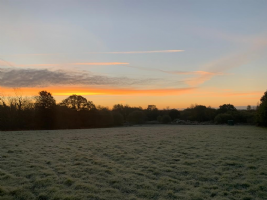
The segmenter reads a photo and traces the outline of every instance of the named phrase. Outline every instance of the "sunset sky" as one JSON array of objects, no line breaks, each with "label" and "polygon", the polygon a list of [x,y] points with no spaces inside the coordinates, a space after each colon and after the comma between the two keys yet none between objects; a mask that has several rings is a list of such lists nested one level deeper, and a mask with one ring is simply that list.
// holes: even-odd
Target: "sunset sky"
[{"label": "sunset sky", "polygon": [[155,0],[151,1],[139,0],[57,0],[53,1],[15,0],[0,0],[0,95],[13,95],[13,88],[19,88],[25,96],[37,95],[38,91],[46,90],[52,93],[58,103],[63,99],[73,94],[81,95],[99,105],[111,107],[115,104],[127,104],[131,106],[140,106],[144,108],[152,104],[160,108],[185,108],[193,104],[197,104],[215,107],[225,103],[230,103],[236,106],[256,105],[260,98],[267,89],[267,0],[241,0],[203,1]]}]

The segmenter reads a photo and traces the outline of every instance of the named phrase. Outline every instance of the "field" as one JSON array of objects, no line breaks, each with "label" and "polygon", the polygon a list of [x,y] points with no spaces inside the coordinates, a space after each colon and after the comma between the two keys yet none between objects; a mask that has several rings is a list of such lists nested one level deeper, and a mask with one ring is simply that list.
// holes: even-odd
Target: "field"
[{"label": "field", "polygon": [[0,132],[0,199],[38,199],[42,200],[51,199],[64,199],[68,200],[81,199],[132,199],[186,199],[198,200],[211,199],[267,199],[267,129],[247,126],[202,126],[157,125],[149,126],[81,130],[30,131],[12,132]]}]

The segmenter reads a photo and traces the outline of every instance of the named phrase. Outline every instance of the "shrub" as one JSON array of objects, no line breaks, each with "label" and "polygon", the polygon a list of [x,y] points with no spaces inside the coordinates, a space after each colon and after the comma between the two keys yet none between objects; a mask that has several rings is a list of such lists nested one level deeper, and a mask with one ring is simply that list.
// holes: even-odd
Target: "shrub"
[{"label": "shrub", "polygon": [[202,122],[207,121],[213,121],[215,116],[216,116],[216,110],[210,107],[208,107],[201,105],[190,106],[192,107],[186,109],[182,111],[181,112],[181,119],[186,120]]},{"label": "shrub", "polygon": [[180,112],[179,111],[175,109],[171,109],[169,113],[169,117],[170,116],[172,120],[176,119],[180,117]]},{"label": "shrub", "polygon": [[109,127],[113,125],[114,121],[112,113],[106,108],[102,108],[98,110],[96,114],[96,123],[98,127]]},{"label": "shrub", "polygon": [[171,122],[172,121],[170,116],[168,115],[164,115],[162,118],[162,123],[167,124]]},{"label": "shrub", "polygon": [[159,115],[157,118],[157,121],[161,123],[162,121],[162,116]]},{"label": "shrub", "polygon": [[113,115],[113,119],[114,121],[113,122],[115,126],[122,126],[124,122],[124,118],[123,115],[117,112],[113,112],[112,115]]},{"label": "shrub", "polygon": [[133,112],[129,114],[128,119],[129,122],[133,124],[141,124],[145,122],[145,115],[143,111],[133,111]]},{"label": "shrub", "polygon": [[220,124],[227,123],[228,120],[233,120],[234,119],[232,115],[228,113],[221,113],[223,114],[218,114],[215,118],[215,120],[214,118],[215,123]]}]

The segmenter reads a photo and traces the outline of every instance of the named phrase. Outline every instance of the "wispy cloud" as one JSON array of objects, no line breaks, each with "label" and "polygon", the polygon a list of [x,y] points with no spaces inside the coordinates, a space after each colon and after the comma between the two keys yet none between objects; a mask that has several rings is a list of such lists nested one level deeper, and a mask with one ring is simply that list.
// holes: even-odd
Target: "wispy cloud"
[{"label": "wispy cloud", "polygon": [[190,28],[192,32],[193,33],[199,36],[201,36],[205,38],[223,40],[236,43],[242,43],[246,45],[252,45],[256,43],[266,43],[266,31],[261,33],[259,33],[256,35],[248,35],[244,34],[242,35],[229,32],[222,30],[214,29],[205,27],[201,26],[203,27],[194,27]]},{"label": "wispy cloud", "polygon": [[170,71],[159,69],[142,67],[132,66],[128,65],[127,67],[134,68],[147,71],[154,71],[159,72],[176,75],[193,75],[194,77],[181,81],[191,86],[196,86],[202,84],[207,81],[211,79],[212,77],[222,75],[228,75],[228,73],[219,72],[201,71]]},{"label": "wispy cloud", "polygon": [[[173,53],[182,52],[186,50],[155,50],[153,51],[133,51],[117,52],[100,52],[98,53],[111,54],[140,54],[155,53]],[[92,52],[87,52],[90,53],[94,53]],[[95,53],[97,53],[96,51]]]},{"label": "wispy cloud", "polygon": [[13,63],[9,62],[2,59],[0,59],[0,66],[7,67],[13,67],[16,65]]},{"label": "wispy cloud", "polygon": [[173,53],[182,52],[186,50],[179,50],[175,49],[177,50],[160,50],[142,51],[123,51],[105,52],[88,52],[70,53],[46,53],[28,54],[6,54],[3,56],[41,56],[58,55],[70,55],[77,54],[75,55],[82,54],[143,54],[160,53]]},{"label": "wispy cloud", "polygon": [[224,73],[220,72],[216,72],[200,71],[170,71],[159,69],[143,67],[140,67],[128,65],[127,67],[134,68],[147,71],[154,71],[166,73],[170,74],[185,75],[225,75]]},{"label": "wispy cloud", "polygon": [[130,63],[122,62],[91,62],[87,63],[70,63],[54,64],[19,64],[14,66],[19,67],[50,67],[57,66],[55,67],[64,66],[76,66],[80,65],[87,66],[99,66],[116,65],[127,65]]},{"label": "wispy cloud", "polygon": [[253,45],[248,48],[248,49],[238,53],[228,55],[201,66],[202,70],[204,67],[205,71],[209,71],[211,73],[204,73],[190,80],[186,81],[187,84],[191,86],[197,86],[211,79],[213,76],[226,74],[225,72],[235,68],[237,68],[249,63],[259,58],[264,55],[264,51],[262,50],[266,49],[267,45],[267,40],[266,40],[259,38],[259,40],[254,40]]},{"label": "wispy cloud", "polygon": [[101,63],[70,63],[70,65],[127,65],[130,63],[124,62],[112,62],[106,63],[108,62],[103,62]]},{"label": "wispy cloud", "polygon": [[239,91],[234,91],[230,90],[226,91],[218,91],[215,87],[214,89],[210,89],[200,90],[195,94],[203,96],[218,97],[238,97],[253,96],[257,96],[259,100],[259,96],[260,96],[265,92],[263,91],[249,91],[245,92]]},{"label": "wispy cloud", "polygon": [[0,71],[0,86],[5,87],[42,87],[54,85],[62,86],[67,85],[82,85],[86,86],[95,85],[117,86],[126,85],[130,86],[131,85],[140,85],[149,84],[157,80],[152,78],[150,79],[136,79],[125,77],[111,77],[91,74],[90,72],[86,71],[74,71],[56,70],[54,71],[46,69],[23,69],[17,68],[9,69],[5,69],[1,68]]}]

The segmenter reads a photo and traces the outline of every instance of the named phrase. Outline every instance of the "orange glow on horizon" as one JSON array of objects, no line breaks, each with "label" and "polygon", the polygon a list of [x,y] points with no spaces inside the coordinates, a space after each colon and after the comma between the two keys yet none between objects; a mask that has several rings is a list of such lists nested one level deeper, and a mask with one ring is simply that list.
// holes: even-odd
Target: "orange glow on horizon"
[{"label": "orange glow on horizon", "polygon": [[[215,108],[222,104],[229,103],[238,106],[254,105],[255,106],[264,92],[257,91],[245,92],[221,91],[217,91],[211,88],[205,90],[198,88],[167,89],[148,89],[144,90],[140,89],[112,88],[102,88],[76,87],[60,87],[28,88],[19,88],[19,93],[24,96],[37,96],[39,91],[45,90],[51,93],[55,98],[59,102],[65,98],[74,94],[84,96],[98,105],[111,107],[116,104],[122,102],[131,106],[140,106],[144,108],[148,105],[152,104],[157,106],[159,109],[163,109],[168,106],[171,108],[186,108],[196,104],[201,105],[210,106]],[[14,88],[8,88],[0,87],[0,96],[14,96]]]},{"label": "orange glow on horizon", "polygon": [[[20,89],[24,95],[37,95],[39,91],[44,90],[45,90],[51,93],[56,96],[66,96],[74,94],[81,95],[140,95],[138,94],[145,95],[176,95],[183,94],[190,91],[194,89],[195,88],[185,88],[163,89],[136,89],[114,88],[97,88],[75,87],[49,87],[39,88],[35,87],[37,88],[20,88]],[[12,88],[8,88],[0,87],[0,93],[13,93],[14,89]]]}]

